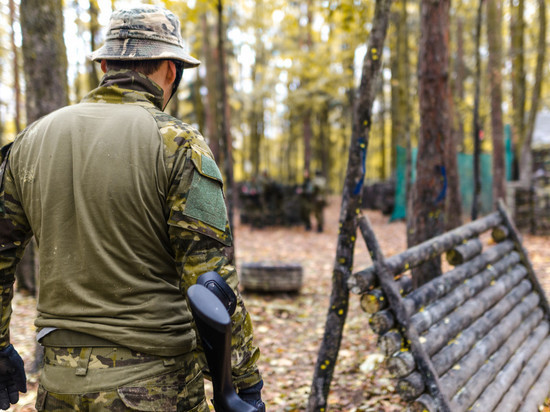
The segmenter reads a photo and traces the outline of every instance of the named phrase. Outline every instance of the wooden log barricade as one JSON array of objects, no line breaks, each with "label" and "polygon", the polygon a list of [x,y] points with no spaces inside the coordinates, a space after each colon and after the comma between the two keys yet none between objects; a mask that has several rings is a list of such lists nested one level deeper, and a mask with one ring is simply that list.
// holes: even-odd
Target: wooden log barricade
[{"label": "wooden log barricade", "polygon": [[[516,228],[501,203],[498,211],[420,244],[390,258],[384,258],[367,218],[359,217],[359,226],[373,260],[373,266],[352,275],[347,283],[351,291],[361,296],[361,308],[370,315],[369,325],[379,335],[379,349],[386,357],[385,365],[397,381],[396,390],[408,403],[410,411],[446,412],[481,411],[537,411],[550,395],[550,308]],[[413,291],[410,270],[439,255],[446,255],[449,270]]]}]

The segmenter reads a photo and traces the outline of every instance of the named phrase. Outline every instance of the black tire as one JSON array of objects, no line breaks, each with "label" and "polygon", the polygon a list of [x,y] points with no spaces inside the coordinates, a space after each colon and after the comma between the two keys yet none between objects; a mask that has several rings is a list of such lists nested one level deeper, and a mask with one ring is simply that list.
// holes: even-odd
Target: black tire
[{"label": "black tire", "polygon": [[294,263],[262,262],[254,262],[252,263],[245,263],[241,265],[240,272],[240,282],[244,290],[260,292],[298,292],[302,286],[303,272],[301,265]]}]

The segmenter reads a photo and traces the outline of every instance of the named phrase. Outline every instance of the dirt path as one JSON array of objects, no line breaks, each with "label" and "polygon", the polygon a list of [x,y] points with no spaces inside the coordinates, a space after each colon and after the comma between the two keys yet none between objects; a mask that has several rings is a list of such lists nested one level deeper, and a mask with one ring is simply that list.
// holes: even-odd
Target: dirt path
[{"label": "dirt path", "polygon": [[[332,270],[336,248],[340,199],[333,198],[325,213],[326,221],[325,233],[307,232],[302,227],[257,229],[237,224],[235,228],[238,265],[247,262],[272,261],[301,264],[304,272],[304,285],[299,295],[279,294],[268,295],[244,292],[245,301],[253,319],[257,341],[262,351],[260,365],[265,381],[264,398],[270,412],[305,410],[316,358],[323,332],[332,284]],[[328,403],[331,411],[380,411],[389,412],[405,410],[394,392],[393,383],[385,370],[376,367],[376,339],[369,329],[367,316],[359,309],[359,299],[352,295],[338,362]],[[12,341],[27,363],[32,359],[34,329],[32,322],[34,315],[34,299],[17,295],[14,302],[15,319],[12,323]],[[385,255],[390,256],[406,249],[404,222],[388,223],[388,218],[377,212],[367,211]],[[550,294],[550,249],[546,237],[523,236],[531,259],[546,291]],[[358,270],[371,264],[363,242],[359,239],[357,243],[354,269]],[[34,411],[34,385],[30,384],[29,394],[23,397],[20,405],[13,411]],[[36,381],[36,376],[31,376],[31,382]]]}]

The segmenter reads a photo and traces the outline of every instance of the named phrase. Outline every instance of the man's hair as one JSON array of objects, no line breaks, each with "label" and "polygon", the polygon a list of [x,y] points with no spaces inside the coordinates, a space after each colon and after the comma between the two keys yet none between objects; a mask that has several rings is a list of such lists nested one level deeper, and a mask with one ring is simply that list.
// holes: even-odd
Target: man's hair
[{"label": "man's hair", "polygon": [[152,60],[106,60],[106,66],[107,70],[131,70],[136,71],[145,75],[150,75],[157,71],[160,67],[164,59],[154,59]]}]

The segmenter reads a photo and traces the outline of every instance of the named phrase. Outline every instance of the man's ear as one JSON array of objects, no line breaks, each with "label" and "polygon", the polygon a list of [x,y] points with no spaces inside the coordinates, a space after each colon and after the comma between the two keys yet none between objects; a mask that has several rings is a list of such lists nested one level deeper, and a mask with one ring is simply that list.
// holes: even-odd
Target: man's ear
[{"label": "man's ear", "polygon": [[166,75],[166,82],[167,80],[168,84],[172,84],[175,80],[176,78],[176,70],[177,70],[174,62],[170,60],[167,60],[168,65]]},{"label": "man's ear", "polygon": [[106,60],[104,59],[102,60],[101,61],[101,71],[102,69],[103,73],[106,73],[107,71],[106,64]]}]

